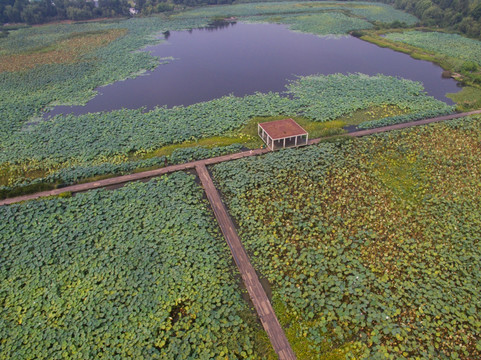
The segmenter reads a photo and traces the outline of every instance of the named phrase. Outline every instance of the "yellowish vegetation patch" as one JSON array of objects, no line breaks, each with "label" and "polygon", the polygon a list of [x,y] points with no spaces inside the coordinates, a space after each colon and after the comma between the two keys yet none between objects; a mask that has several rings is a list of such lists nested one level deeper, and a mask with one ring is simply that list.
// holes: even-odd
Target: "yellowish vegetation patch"
[{"label": "yellowish vegetation patch", "polygon": [[67,39],[61,41],[51,46],[34,50],[25,53],[0,56],[0,72],[11,72],[28,70],[40,65],[51,64],[63,64],[81,61],[83,55],[99,48],[107,45],[113,41],[125,35],[127,31],[126,29],[111,29],[113,30],[74,34]]},{"label": "yellowish vegetation patch", "polygon": [[329,330],[323,334],[319,334],[326,340],[320,345],[316,345],[313,341],[308,338],[311,336],[309,329],[318,327],[315,320],[307,320],[289,313],[285,305],[280,299],[274,297],[273,302],[274,309],[283,328],[285,329],[287,338],[295,353],[298,360],[308,360],[312,359],[327,360],[344,360],[349,353],[357,355],[362,353],[364,345],[356,341],[347,341],[343,344],[337,340],[334,332]]},{"label": "yellowish vegetation patch", "polygon": [[457,103],[457,109],[461,111],[469,111],[475,109],[481,109],[481,89],[469,86],[463,88],[460,92],[447,94],[446,96],[451,99]]},{"label": "yellowish vegetation patch", "polygon": [[15,165],[6,163],[0,164],[0,186],[11,186],[17,179],[22,178],[34,179],[34,178],[46,176],[49,170],[44,169],[42,165],[37,162],[29,162]]},{"label": "yellowish vegetation patch", "polygon": [[338,121],[342,121],[349,125],[357,125],[363,122],[368,121],[382,119],[387,117],[391,117],[405,114],[409,113],[409,109],[402,109],[396,105],[384,104],[386,105],[377,106],[366,109],[359,110],[349,115],[344,116],[338,119]]},{"label": "yellowish vegetation patch", "polygon": [[135,154],[133,159],[140,159],[138,158],[146,159],[154,157],[167,156],[171,155],[174,150],[181,148],[187,148],[199,146],[210,148],[225,146],[231,145],[237,143],[244,143],[249,140],[247,137],[241,135],[238,137],[222,136],[218,136],[201,139],[194,141],[187,141],[183,143],[179,144],[173,144],[165,146],[151,152],[141,153]]}]

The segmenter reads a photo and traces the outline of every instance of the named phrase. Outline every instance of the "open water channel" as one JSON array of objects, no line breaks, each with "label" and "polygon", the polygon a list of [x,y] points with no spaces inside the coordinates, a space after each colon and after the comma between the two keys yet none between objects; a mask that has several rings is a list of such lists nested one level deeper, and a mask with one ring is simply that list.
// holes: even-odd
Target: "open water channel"
[{"label": "open water channel", "polygon": [[374,45],[350,36],[339,38],[320,37],[315,35],[289,31],[287,26],[274,24],[254,24],[236,23],[224,27],[197,29],[190,31],[170,32],[163,43],[144,49],[161,58],[174,57],[173,61],[134,79],[130,79],[99,88],[99,94],[83,106],[57,106],[47,116],[70,113],[79,114],[127,108],[133,109],[143,107],[150,109],[159,106],[187,105],[220,97],[230,94],[241,96],[258,92],[283,92],[288,81],[302,75],[344,73],[386,74],[422,82],[428,94],[451,105],[453,103],[444,94],[460,91],[456,81],[442,78],[442,68],[432,63],[413,59],[408,55]]}]

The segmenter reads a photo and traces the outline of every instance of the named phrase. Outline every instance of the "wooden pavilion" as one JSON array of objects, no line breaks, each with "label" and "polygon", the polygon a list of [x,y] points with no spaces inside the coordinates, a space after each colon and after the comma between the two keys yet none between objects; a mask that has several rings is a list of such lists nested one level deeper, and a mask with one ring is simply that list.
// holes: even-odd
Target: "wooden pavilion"
[{"label": "wooden pavilion", "polygon": [[291,118],[269,122],[261,123],[258,124],[258,134],[266,144],[269,149],[274,150],[289,147],[294,147],[307,145],[308,141],[308,133],[298,124]]}]

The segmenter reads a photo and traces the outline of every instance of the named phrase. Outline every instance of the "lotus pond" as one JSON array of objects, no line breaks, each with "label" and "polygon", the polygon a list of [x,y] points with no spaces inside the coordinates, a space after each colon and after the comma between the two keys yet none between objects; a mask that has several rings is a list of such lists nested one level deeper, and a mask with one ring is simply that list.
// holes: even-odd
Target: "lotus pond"
[{"label": "lotus pond", "polygon": [[263,358],[270,348],[258,322],[241,295],[238,274],[206,200],[202,198],[202,190],[195,182],[195,177],[181,172],[145,183],[133,183],[115,191],[93,191],[70,198],[47,199],[0,208],[0,340],[0,359],[62,359],[119,358],[142,359],[233,358]]},{"label": "lotus pond", "polygon": [[254,265],[271,283],[276,311],[299,358],[305,359],[384,358],[474,359],[481,357],[481,276],[479,262],[481,255],[481,193],[479,160],[481,156],[481,116],[357,139],[326,143],[302,149],[287,150],[258,157],[223,163],[214,166],[213,173],[227,201],[230,212],[236,220],[243,243],[251,254]]},{"label": "lotus pond", "polygon": [[[34,186],[52,187],[84,179],[148,167],[159,166],[165,159],[149,160],[157,154],[165,154],[169,146],[199,145],[203,141],[217,147],[238,143],[248,147],[257,146],[251,134],[241,132],[255,116],[300,116],[314,122],[339,121],[332,133],[342,132],[342,126],[354,124],[369,127],[453,112],[445,93],[459,90],[452,79],[441,79],[441,67],[346,36],[350,30],[371,29],[375,24],[397,22],[413,25],[418,19],[384,4],[333,2],[273,2],[210,7],[163,16],[113,21],[71,24],[55,24],[16,30],[0,40],[0,62],[5,65],[0,75],[0,179],[0,196],[11,196],[12,191],[32,191]],[[217,28],[205,27],[214,20],[234,16],[238,23]],[[303,97],[299,97],[289,89],[296,83],[314,86],[315,92],[296,89]],[[409,84],[403,79],[388,79],[377,72],[421,82]],[[53,117],[45,121],[41,117],[48,109],[62,104],[47,115]],[[326,76],[319,84],[307,84],[311,78]],[[359,72],[370,74],[370,81],[362,75],[347,75]]]}]

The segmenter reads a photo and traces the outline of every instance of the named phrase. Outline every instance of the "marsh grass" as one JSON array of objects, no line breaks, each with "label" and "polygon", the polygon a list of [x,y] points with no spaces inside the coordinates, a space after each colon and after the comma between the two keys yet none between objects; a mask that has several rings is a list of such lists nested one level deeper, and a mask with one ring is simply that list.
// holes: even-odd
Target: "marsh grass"
[{"label": "marsh grass", "polygon": [[[452,77],[466,85],[477,88],[481,88],[481,71],[479,68],[472,72],[472,68],[466,67],[467,64],[466,59],[462,59],[462,54],[458,57],[452,56],[453,52],[447,52],[445,48],[449,48],[449,44],[440,44],[438,52],[426,47],[421,47],[384,37],[383,35],[390,34],[401,33],[406,31],[406,29],[385,29],[383,30],[364,30],[359,35],[362,40],[370,42],[379,46],[392,49],[399,52],[405,53],[416,59],[432,62],[442,67],[443,69],[452,73]],[[438,29],[422,28],[415,28],[411,30],[422,32],[434,32],[441,36],[443,35],[448,36],[454,34],[447,34],[443,31]],[[460,37],[459,41],[466,41],[471,40]],[[465,101],[461,96],[460,101]],[[437,42],[435,38],[432,42]],[[466,109],[474,109],[472,108],[465,108]]]},{"label": "marsh grass", "polygon": [[458,111],[467,111],[481,108],[481,89],[469,86],[463,88],[460,92],[447,94],[446,96],[456,102]]},{"label": "marsh grass", "polygon": [[344,360],[348,354],[355,354],[357,359],[361,357],[363,345],[355,341],[350,341],[342,343],[337,340],[333,331],[328,330],[321,335],[325,339],[320,346],[315,344],[309,337],[309,329],[317,327],[316,321],[310,321],[302,320],[288,311],[284,303],[275,297],[273,300],[273,306],[277,316],[296,355],[298,360],[308,360],[312,359],[329,360]]},{"label": "marsh grass", "polygon": [[396,105],[388,104],[378,106],[374,106],[366,109],[362,109],[342,117],[335,121],[344,122],[344,125],[358,125],[364,122],[374,120],[383,119],[383,118],[401,115],[408,114],[410,110],[406,109],[403,109]]},{"label": "marsh grass", "polygon": [[206,138],[200,139],[196,141],[188,141],[178,144],[173,144],[165,146],[151,152],[148,152],[139,157],[132,156],[131,160],[140,159],[147,159],[155,157],[166,156],[170,155],[177,149],[184,148],[199,147],[211,148],[230,145],[238,143],[244,143],[250,140],[241,134],[241,135],[237,137],[231,136],[217,136]]},{"label": "marsh grass", "polygon": [[56,188],[56,184],[36,183],[37,184],[32,184],[22,187],[18,187],[13,189],[5,190],[0,190],[0,199],[2,199],[19,196],[25,195],[38,192],[52,190]]}]

